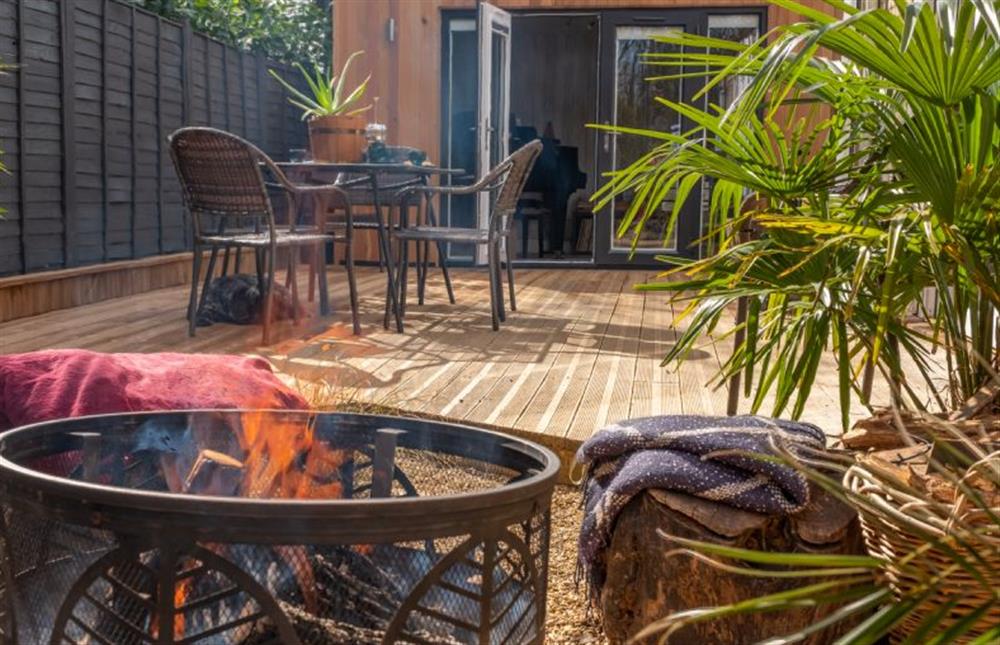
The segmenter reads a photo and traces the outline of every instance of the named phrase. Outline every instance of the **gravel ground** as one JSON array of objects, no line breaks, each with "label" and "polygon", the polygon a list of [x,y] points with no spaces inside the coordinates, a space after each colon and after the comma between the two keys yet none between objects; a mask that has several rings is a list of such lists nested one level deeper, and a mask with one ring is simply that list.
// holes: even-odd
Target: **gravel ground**
[{"label": "gravel ground", "polygon": [[549,586],[547,609],[546,644],[571,645],[582,644],[605,645],[607,640],[593,614],[588,616],[586,604],[586,592],[583,584],[577,585],[575,579],[577,552],[577,536],[582,517],[579,488],[557,485],[552,503],[552,536],[550,549]]}]

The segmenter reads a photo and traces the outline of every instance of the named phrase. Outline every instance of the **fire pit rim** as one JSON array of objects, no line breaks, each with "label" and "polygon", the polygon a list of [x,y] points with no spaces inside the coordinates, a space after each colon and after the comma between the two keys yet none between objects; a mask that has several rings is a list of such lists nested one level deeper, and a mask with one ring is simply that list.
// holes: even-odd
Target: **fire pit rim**
[{"label": "fire pit rim", "polygon": [[[211,530],[244,534],[253,531],[252,524],[271,514],[288,520],[288,535],[296,532],[294,520],[329,523],[334,517],[360,522],[369,519],[384,525],[386,518],[405,519],[409,524],[405,532],[412,535],[425,522],[439,531],[442,523],[456,522],[466,526],[486,517],[492,522],[499,507],[519,508],[550,496],[560,466],[558,457],[550,450],[532,441],[473,426],[411,417],[303,410],[190,409],[115,413],[50,420],[17,427],[0,435],[0,493],[12,503],[28,504],[61,500],[67,513],[75,515],[89,515],[91,526],[121,530],[113,518],[121,511],[126,519],[135,512],[166,513],[165,522],[186,519],[201,527],[207,516],[216,519],[211,525]],[[344,415],[379,427],[426,425],[452,432],[475,433],[524,452],[545,466],[524,479],[490,489],[430,496],[326,500],[230,497],[149,491],[75,480],[41,472],[11,461],[4,450],[7,443],[44,431],[71,432],[77,424],[83,429],[99,419],[202,413],[249,413]],[[361,536],[387,533],[383,525],[376,531],[367,531],[355,524],[350,532]],[[333,539],[342,532],[331,526],[328,537]],[[34,493],[34,498],[20,497],[11,493]],[[268,533],[276,533],[272,525]]]}]

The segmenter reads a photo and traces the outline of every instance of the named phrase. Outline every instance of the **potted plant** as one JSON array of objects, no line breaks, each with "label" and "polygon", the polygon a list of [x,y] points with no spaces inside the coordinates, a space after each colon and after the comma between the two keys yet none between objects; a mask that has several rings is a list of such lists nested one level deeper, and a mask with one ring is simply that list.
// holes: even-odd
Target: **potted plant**
[{"label": "potted plant", "polygon": [[308,122],[311,153],[314,160],[330,162],[353,162],[360,161],[365,141],[364,136],[365,123],[363,115],[372,105],[359,106],[364,97],[371,75],[350,91],[345,91],[345,84],[352,62],[364,52],[356,51],[349,56],[338,74],[325,72],[315,65],[311,73],[300,64],[296,64],[308,88],[308,93],[300,90],[270,69],[271,75],[290,93],[289,102],[303,110],[302,118]]},{"label": "potted plant", "polygon": [[[679,612],[649,630],[661,636],[683,624],[744,611],[766,611],[820,603],[843,605],[831,618],[860,617],[860,624],[839,642],[871,643],[888,633],[898,642],[995,642],[1000,635],[999,454],[996,433],[1000,411],[1000,117],[1000,4],[995,0],[893,2],[889,8],[858,9],[837,0],[826,0],[827,12],[794,0],[770,0],[803,19],[746,45],[686,33],[663,36],[673,52],[649,55],[650,77],[688,79],[704,71],[707,80],[694,105],[658,100],[684,116],[688,128],[681,133],[617,129],[620,135],[646,134],[652,141],[649,154],[611,175],[598,200],[602,206],[621,193],[637,194],[618,234],[639,236],[647,219],[672,195],[674,219],[699,186],[709,187],[703,259],[674,261],[671,279],[639,288],[668,291],[684,306],[686,324],[666,360],[679,362],[735,311],[747,312],[735,328],[734,350],[718,374],[720,383],[740,375],[755,413],[773,397],[772,415],[802,415],[824,354],[837,360],[843,426],[846,430],[853,396],[869,406],[872,375],[881,374],[890,392],[892,434],[903,443],[934,443],[921,472],[893,457],[850,454],[842,476],[818,476],[824,487],[854,506],[863,520],[870,558],[850,562],[745,552],[671,540],[734,565],[740,561],[824,569],[829,580],[800,590],[727,607]],[[743,88],[732,105],[717,106],[704,101],[721,82]],[[798,642],[809,635],[801,632],[772,642]],[[747,575],[793,575],[752,569]]]},{"label": "potted plant", "polygon": [[[899,407],[948,415],[975,398],[983,411],[998,391],[995,375],[1000,365],[996,322],[1000,314],[1000,37],[1000,6],[990,0],[909,4],[904,11],[883,8],[861,11],[832,0],[827,12],[790,0],[772,2],[805,18],[747,45],[681,33],[662,37],[675,52],[649,55],[650,77],[687,78],[705,69],[708,79],[693,106],[658,100],[684,116],[689,129],[683,133],[649,132],[650,153],[612,175],[599,196],[602,206],[623,192],[637,194],[618,234],[635,236],[669,196],[674,195],[674,218],[699,185],[709,187],[704,241],[709,251],[697,260],[674,259],[671,279],[638,288],[669,291],[685,311],[686,324],[665,362],[680,361],[742,302],[748,314],[737,328],[735,349],[718,374],[720,383],[740,374],[754,413],[772,399],[771,414],[799,416],[805,408],[824,353],[838,360],[842,422],[846,430],[852,396],[869,405],[871,373],[882,376]],[[730,106],[714,106],[703,102],[721,82],[744,88]],[[637,130],[625,128],[619,136],[635,136]]]}]

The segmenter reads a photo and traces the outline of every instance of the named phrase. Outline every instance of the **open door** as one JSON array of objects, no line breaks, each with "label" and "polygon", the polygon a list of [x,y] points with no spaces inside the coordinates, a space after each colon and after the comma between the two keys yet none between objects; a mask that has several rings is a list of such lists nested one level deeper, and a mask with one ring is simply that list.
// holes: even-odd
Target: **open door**
[{"label": "open door", "polygon": [[[479,6],[477,22],[478,46],[477,161],[477,176],[482,176],[508,155],[510,100],[511,14],[483,1]],[[487,227],[492,195],[483,193],[478,196],[477,213],[479,228]],[[476,264],[486,263],[486,249],[480,246],[476,251]]]}]

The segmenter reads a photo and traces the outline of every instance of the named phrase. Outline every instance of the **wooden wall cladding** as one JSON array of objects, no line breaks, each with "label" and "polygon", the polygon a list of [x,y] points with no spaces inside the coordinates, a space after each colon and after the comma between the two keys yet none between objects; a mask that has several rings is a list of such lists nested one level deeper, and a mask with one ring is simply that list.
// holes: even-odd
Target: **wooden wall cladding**
[{"label": "wooden wall cladding", "polygon": [[241,134],[278,159],[287,158],[288,149],[307,146],[307,133],[298,110],[287,104],[283,90],[266,71],[271,68],[290,78],[299,74],[288,66],[230,47],[178,24],[116,0],[0,0],[0,60],[17,67],[0,77],[0,149],[10,174],[0,176],[0,208],[7,210],[0,220],[0,276],[176,253],[190,248],[188,223],[166,143],[166,136],[181,125],[208,125]]}]

